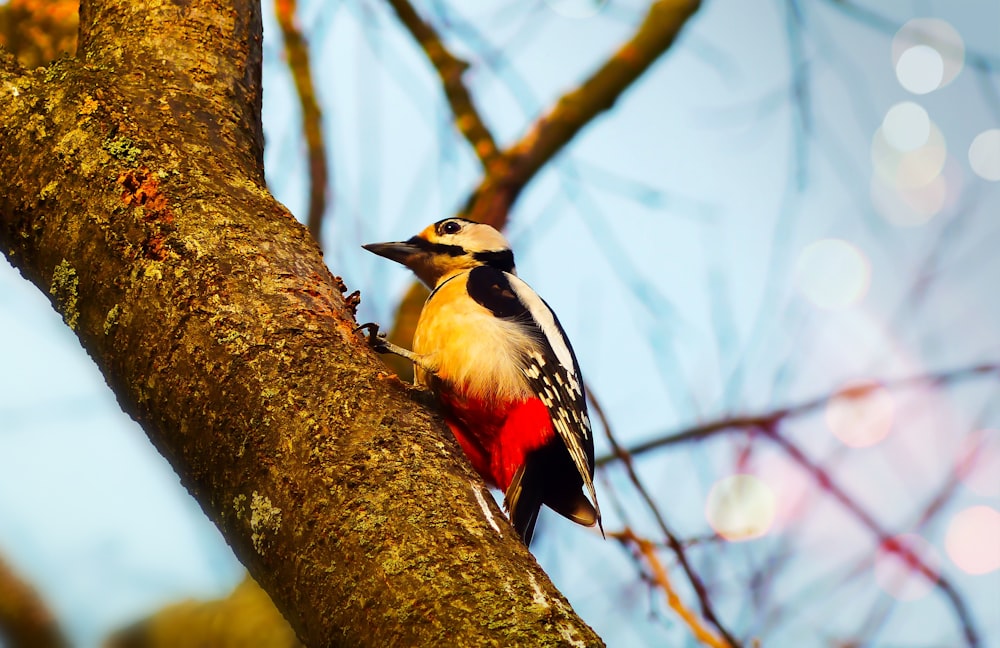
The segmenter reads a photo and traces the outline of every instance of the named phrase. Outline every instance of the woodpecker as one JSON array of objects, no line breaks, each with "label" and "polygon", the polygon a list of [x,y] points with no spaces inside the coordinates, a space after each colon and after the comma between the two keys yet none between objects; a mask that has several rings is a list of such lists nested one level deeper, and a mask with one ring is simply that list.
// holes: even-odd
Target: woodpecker
[{"label": "woodpecker", "polygon": [[542,503],[575,522],[589,527],[602,522],[593,482],[594,459],[593,438],[579,366],[568,339],[552,309],[516,274],[513,252],[504,236],[491,226],[460,218],[448,218],[433,224],[406,241],[363,245],[371,252],[404,265],[432,290],[424,305],[414,335],[412,352],[386,341],[375,324],[365,324],[374,350],[402,356],[414,362],[415,384],[431,391],[440,403],[445,420],[473,467],[488,483],[504,492],[504,503],[512,523],[525,545],[529,545]]}]

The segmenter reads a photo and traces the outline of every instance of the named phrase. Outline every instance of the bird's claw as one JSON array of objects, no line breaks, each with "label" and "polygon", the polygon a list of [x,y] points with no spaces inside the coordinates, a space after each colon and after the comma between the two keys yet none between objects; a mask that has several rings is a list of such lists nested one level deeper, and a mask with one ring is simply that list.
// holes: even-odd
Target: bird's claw
[{"label": "bird's claw", "polygon": [[379,331],[379,325],[374,322],[370,322],[360,325],[355,328],[355,332],[366,331],[367,341],[370,347],[375,351],[379,353],[386,353],[390,352],[387,345],[387,335]]}]

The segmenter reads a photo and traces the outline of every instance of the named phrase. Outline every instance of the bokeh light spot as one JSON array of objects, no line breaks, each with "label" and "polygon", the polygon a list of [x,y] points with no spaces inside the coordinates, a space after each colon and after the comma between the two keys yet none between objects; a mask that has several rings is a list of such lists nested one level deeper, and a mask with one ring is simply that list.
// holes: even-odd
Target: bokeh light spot
[{"label": "bokeh light spot", "polygon": [[943,80],[944,62],[939,52],[930,46],[924,45],[917,45],[906,50],[900,57],[896,65],[896,73],[899,83],[907,90],[915,94],[926,94],[939,88]]},{"label": "bokeh light spot", "polygon": [[803,296],[818,307],[828,309],[838,309],[850,306],[861,300],[868,291],[871,271],[869,262],[860,250],[853,245],[841,239],[830,238],[816,241],[806,246],[800,253],[796,268],[796,281],[799,289]]},{"label": "bokeh light spot", "polygon": [[593,16],[600,12],[607,4],[608,0],[545,0],[549,8],[555,12],[561,15],[572,18],[588,18]]},{"label": "bokeh light spot", "polygon": [[944,86],[951,82],[963,69],[965,49],[963,39],[955,28],[944,20],[929,18],[918,18],[909,21],[899,29],[893,39],[892,48],[893,64],[897,73],[897,77],[904,88],[917,94],[924,94]]},{"label": "bokeh light spot", "polygon": [[895,402],[891,393],[882,385],[874,381],[854,381],[843,386],[827,404],[825,411],[825,421],[830,431],[845,445],[855,448],[869,447],[882,441],[891,431],[895,416]]},{"label": "bokeh light spot", "polygon": [[939,175],[931,182],[923,187],[909,188],[896,188],[889,186],[877,179],[873,179],[871,190],[872,201],[877,211],[887,222],[900,227],[916,227],[926,223],[944,208],[948,196],[947,185],[943,175]]},{"label": "bokeh light spot", "polygon": [[970,166],[977,175],[989,181],[1000,181],[1000,129],[989,129],[977,135],[970,146],[968,155]]},{"label": "bokeh light spot", "polygon": [[966,487],[974,493],[982,496],[1000,498],[1000,430],[992,429],[982,429],[969,436],[966,440],[963,460],[968,466],[968,470],[963,476],[963,481]]},{"label": "bokeh light spot", "polygon": [[931,121],[925,109],[918,104],[908,101],[895,104],[887,111],[882,124],[882,131],[887,141],[892,147],[901,152],[911,151],[926,144],[930,135],[931,127]]},{"label": "bokeh light spot", "polygon": [[876,554],[873,567],[876,583],[888,594],[901,601],[910,601],[922,598],[932,591],[934,586],[932,582],[919,572],[917,567],[910,564],[894,547],[904,547],[935,571],[941,562],[932,545],[919,535],[913,534],[902,534],[889,539],[880,546]]},{"label": "bokeh light spot", "polygon": [[719,535],[730,541],[742,541],[757,538],[766,534],[774,521],[776,510],[776,498],[771,488],[755,476],[747,474],[737,474],[718,480],[710,490],[706,502],[705,514],[708,522]]},{"label": "bokeh light spot", "polygon": [[947,158],[947,148],[944,136],[940,130],[934,123],[929,121],[928,135],[923,145],[907,151],[902,151],[891,144],[883,127],[877,130],[873,139],[871,152],[874,171],[887,185],[902,188],[912,188],[924,186],[933,181],[942,171]]},{"label": "bokeh light spot", "polygon": [[956,514],[949,525],[945,540],[945,548],[949,557],[961,570],[974,575],[984,574],[1000,569],[1000,512],[988,506],[973,506]]}]

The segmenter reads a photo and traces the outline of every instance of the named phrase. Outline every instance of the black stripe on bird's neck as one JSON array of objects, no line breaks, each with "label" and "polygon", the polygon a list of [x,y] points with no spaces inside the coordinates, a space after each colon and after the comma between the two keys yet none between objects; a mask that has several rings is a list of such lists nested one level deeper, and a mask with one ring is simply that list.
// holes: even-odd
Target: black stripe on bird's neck
[{"label": "black stripe on bird's neck", "polygon": [[486,265],[504,272],[513,273],[515,268],[513,252],[507,248],[507,250],[487,251],[475,252],[472,257]]},{"label": "black stripe on bird's neck", "polygon": [[467,276],[466,290],[471,298],[498,318],[511,319],[525,316],[528,312],[527,308],[520,300],[511,285],[507,275],[499,269],[484,265],[473,268]]},{"label": "black stripe on bird's neck", "polygon": [[450,245],[439,243],[434,243],[420,237],[416,236],[409,238],[407,243],[422,250],[436,254],[442,254],[455,257],[466,254],[466,250],[460,246],[454,245]]}]

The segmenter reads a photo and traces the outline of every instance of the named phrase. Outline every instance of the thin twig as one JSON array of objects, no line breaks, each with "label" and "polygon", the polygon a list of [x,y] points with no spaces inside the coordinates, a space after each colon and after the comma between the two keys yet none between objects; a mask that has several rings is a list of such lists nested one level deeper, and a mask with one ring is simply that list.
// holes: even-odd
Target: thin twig
[{"label": "thin twig", "polygon": [[494,166],[503,162],[501,154],[491,133],[485,124],[462,78],[468,64],[453,55],[447,48],[433,27],[419,16],[408,0],[387,0],[401,22],[421,47],[440,77],[445,94],[455,119],[455,125],[470,144],[488,174],[500,172]]},{"label": "thin twig", "polygon": [[303,131],[308,151],[309,177],[310,182],[307,227],[317,243],[321,244],[321,233],[323,218],[326,211],[329,190],[328,167],[322,127],[322,116],[316,96],[310,69],[310,60],[307,44],[295,22],[297,0],[275,0],[275,13],[282,32],[288,65],[294,80],[302,111]]},{"label": "thin twig", "polygon": [[609,59],[578,87],[564,94],[549,111],[538,119],[518,142],[505,152],[516,162],[513,166],[514,180],[523,186],[581,130],[601,113],[611,108],[618,99],[672,44],[682,28],[700,5],[699,0],[658,0],[651,4],[646,15],[632,36]]},{"label": "thin twig", "polygon": [[634,469],[631,456],[617,441],[607,418],[598,401],[594,398],[592,390],[588,389],[591,406],[601,423],[616,455],[622,461],[630,480],[656,520],[670,548],[676,556],[679,563],[696,593],[703,615],[719,632],[728,644],[734,648],[740,645],[737,641],[722,624],[715,613],[705,585],[688,561],[683,544],[667,525],[655,502],[643,485]]},{"label": "thin twig", "polygon": [[[627,450],[628,454],[634,457],[656,449],[687,442],[703,440],[721,433],[768,427],[784,420],[803,416],[823,407],[833,399],[844,396],[843,392],[837,391],[789,406],[760,414],[729,417],[694,426],[635,445]],[[907,389],[921,386],[951,384],[991,374],[1000,379],[1000,362],[992,362],[949,370],[918,375],[896,380],[873,383],[869,386],[861,386],[851,389],[850,398],[864,398],[879,387],[891,390]],[[595,466],[600,467],[621,459],[615,453],[596,459]]]},{"label": "thin twig", "polygon": [[907,546],[882,529],[874,517],[852,498],[845,491],[822,466],[808,457],[802,450],[779,432],[777,423],[759,429],[763,435],[777,445],[792,459],[811,475],[822,488],[874,535],[880,547],[899,556],[909,566],[915,570],[940,589],[952,605],[958,618],[968,646],[973,647],[980,645],[979,638],[970,612],[964,600],[952,583]]},{"label": "thin twig", "polygon": [[[848,0],[827,0],[827,2],[843,13],[873,28],[886,34],[896,34],[903,25],[902,22],[884,15],[867,7]],[[991,73],[1000,66],[1000,58],[981,51],[966,49],[963,56],[966,65]],[[942,48],[947,53],[952,46],[946,42],[938,42],[934,35],[925,33],[920,30],[915,33],[920,33]]]},{"label": "thin twig", "polygon": [[623,531],[609,534],[623,543],[634,545],[638,550],[649,566],[654,580],[664,591],[668,604],[681,618],[690,629],[695,638],[705,645],[715,648],[727,648],[728,644],[705,626],[694,612],[685,606],[670,582],[668,574],[657,554],[656,547],[653,542],[635,535],[630,527],[625,527]]},{"label": "thin twig", "polygon": [[433,27],[419,16],[408,0],[387,0],[403,24],[422,48],[440,77],[457,126],[470,144],[483,165],[485,175],[462,211],[464,216],[502,229],[510,209],[528,182],[588,124],[601,113],[611,108],[619,98],[671,45],[683,26],[699,7],[701,0],[658,0],[652,3],[646,15],[632,36],[585,81],[559,98],[548,111],[537,119],[520,139],[504,151],[500,151],[461,78],[468,65],[450,53]]}]

